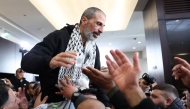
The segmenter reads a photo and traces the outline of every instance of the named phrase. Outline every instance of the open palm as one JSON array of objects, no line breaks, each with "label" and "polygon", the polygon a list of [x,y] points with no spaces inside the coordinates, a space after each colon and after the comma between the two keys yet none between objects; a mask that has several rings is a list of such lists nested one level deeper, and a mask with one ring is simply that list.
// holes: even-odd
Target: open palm
[{"label": "open palm", "polygon": [[138,53],[135,53],[133,57],[134,64],[131,63],[127,56],[120,51],[118,50],[115,51],[111,50],[110,52],[114,59],[115,59],[116,63],[112,61],[111,60],[108,56],[106,56],[108,68],[109,70],[109,72],[112,76],[116,84],[120,90],[122,92],[123,92],[127,89],[134,88],[132,87],[137,87],[138,85],[138,81],[140,73],[140,65],[138,57]]}]

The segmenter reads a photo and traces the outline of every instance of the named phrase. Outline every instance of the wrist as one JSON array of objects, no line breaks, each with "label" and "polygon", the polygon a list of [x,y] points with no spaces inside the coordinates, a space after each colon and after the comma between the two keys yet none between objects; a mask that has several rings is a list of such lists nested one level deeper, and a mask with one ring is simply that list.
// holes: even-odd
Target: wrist
[{"label": "wrist", "polygon": [[104,90],[106,93],[107,94],[115,87],[117,86],[114,84],[112,86],[111,84],[108,88],[104,88]]},{"label": "wrist", "polygon": [[87,99],[84,95],[78,92],[74,92],[72,95],[71,100],[73,103],[75,107],[76,109],[78,105],[82,102]]},{"label": "wrist", "polygon": [[139,104],[142,100],[146,98],[146,96],[142,90],[139,86],[134,87],[130,88],[129,88],[122,93],[125,95],[126,100],[127,100],[129,105],[132,107],[133,107]]},{"label": "wrist", "polygon": [[107,94],[107,95],[109,99],[119,90],[117,86],[114,86]]}]

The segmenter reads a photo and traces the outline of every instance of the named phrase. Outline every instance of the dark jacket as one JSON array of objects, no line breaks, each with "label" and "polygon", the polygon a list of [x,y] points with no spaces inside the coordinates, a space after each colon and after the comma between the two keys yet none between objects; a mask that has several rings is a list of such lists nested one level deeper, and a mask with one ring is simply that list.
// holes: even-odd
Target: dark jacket
[{"label": "dark jacket", "polygon": [[26,87],[29,83],[25,78],[19,79],[15,76],[11,78],[10,77],[10,81],[14,87],[14,88],[18,93],[18,88],[21,87],[22,88],[26,88]]},{"label": "dark jacket", "polygon": [[108,95],[110,99],[110,101],[115,108],[115,109],[157,109],[157,108],[154,104],[150,98],[146,98],[141,101],[138,105],[132,108],[130,108],[130,107],[127,102],[124,95],[122,94],[124,93],[122,93],[118,90],[114,92],[112,96],[110,96]]},{"label": "dark jacket", "polygon": [[[65,52],[68,43],[73,29],[74,29],[74,25],[69,25],[60,30],[57,30],[51,33],[43,39],[43,41],[34,46],[23,58],[21,63],[21,67],[24,71],[32,73],[39,74],[40,83],[41,83],[42,98],[43,100],[44,96],[48,95],[48,98],[47,103],[54,102],[58,102],[63,100],[63,96],[59,95],[56,95],[55,92],[59,92],[59,88],[58,90],[55,86],[56,83],[57,85],[58,78],[59,68],[54,69],[50,69],[49,64],[52,58],[58,54],[62,52]],[[96,45],[96,57],[95,64],[94,68],[99,69],[100,69],[100,59],[98,47]]]},{"label": "dark jacket", "polygon": [[179,98],[175,99],[166,109],[184,109],[185,108],[183,104],[182,103]]}]

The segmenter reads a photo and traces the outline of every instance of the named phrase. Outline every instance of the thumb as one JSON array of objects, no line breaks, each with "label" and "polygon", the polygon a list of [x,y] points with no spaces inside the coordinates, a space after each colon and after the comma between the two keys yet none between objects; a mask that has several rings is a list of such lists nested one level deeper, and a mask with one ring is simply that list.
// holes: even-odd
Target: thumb
[{"label": "thumb", "polygon": [[186,68],[183,66],[180,67],[180,68],[183,73],[182,72],[181,77],[186,76],[190,77],[190,70]]},{"label": "thumb", "polygon": [[42,101],[43,104],[45,104],[48,98],[48,96],[45,96],[43,100]]}]

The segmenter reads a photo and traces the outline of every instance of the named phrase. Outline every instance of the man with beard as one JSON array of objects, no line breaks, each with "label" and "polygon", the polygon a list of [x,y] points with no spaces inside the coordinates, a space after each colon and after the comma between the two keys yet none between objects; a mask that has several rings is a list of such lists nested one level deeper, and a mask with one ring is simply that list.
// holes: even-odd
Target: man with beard
[{"label": "man with beard", "polygon": [[[80,89],[84,89],[88,88],[89,80],[87,76],[82,73],[81,68],[88,66],[90,66],[100,70],[100,62],[99,51],[97,46],[94,41],[103,31],[104,25],[105,27],[106,17],[105,13],[101,10],[95,7],[91,7],[86,9],[82,15],[80,20],[80,24],[70,25],[66,26],[60,30],[57,30],[51,33],[43,39],[44,40],[33,47],[23,58],[21,63],[22,69],[28,72],[32,72],[36,74],[39,74],[41,86],[42,94],[42,100],[47,94],[48,98],[47,103],[57,103],[60,108],[74,108],[73,103],[61,96],[54,93],[60,90],[55,87],[55,83],[61,85],[58,80],[60,78],[65,80],[64,75],[67,75],[71,81],[76,87]],[[51,107],[51,104],[48,106]]]},{"label": "man with beard", "polygon": [[177,90],[173,85],[167,84],[160,84],[155,86],[154,86],[150,97],[156,106],[157,105],[159,108],[164,109],[183,109],[185,108],[179,98]]}]

